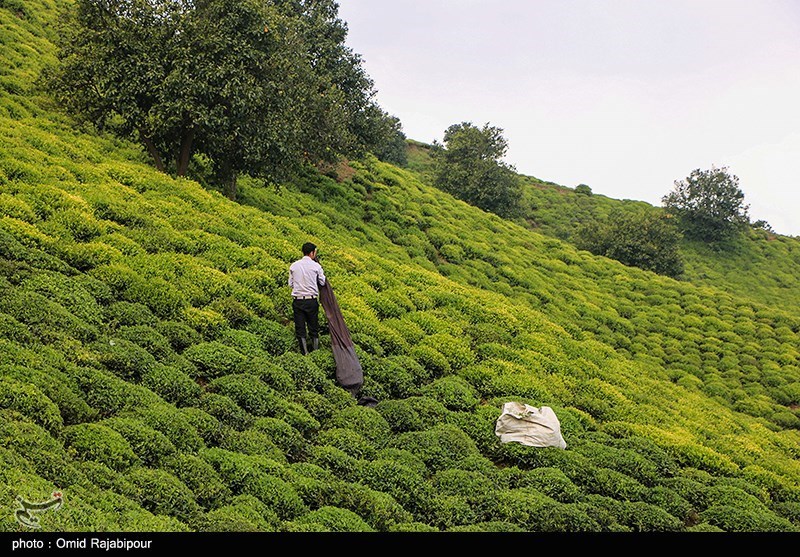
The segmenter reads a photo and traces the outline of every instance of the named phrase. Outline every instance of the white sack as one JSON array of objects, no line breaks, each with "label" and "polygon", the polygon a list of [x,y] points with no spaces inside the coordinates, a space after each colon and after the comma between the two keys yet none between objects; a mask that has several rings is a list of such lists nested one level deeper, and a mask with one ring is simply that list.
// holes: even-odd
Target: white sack
[{"label": "white sack", "polygon": [[496,423],[495,433],[499,436],[501,443],[518,442],[524,445],[536,447],[556,447],[566,449],[566,443],[562,436],[560,428],[560,423],[552,408],[545,406],[538,408],[518,402],[506,402],[503,407],[502,413]]}]

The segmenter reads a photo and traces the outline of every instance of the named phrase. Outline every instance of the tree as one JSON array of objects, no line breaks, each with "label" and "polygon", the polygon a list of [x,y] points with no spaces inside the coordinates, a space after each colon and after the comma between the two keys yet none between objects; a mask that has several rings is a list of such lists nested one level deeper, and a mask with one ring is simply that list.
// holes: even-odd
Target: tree
[{"label": "tree", "polygon": [[522,187],[516,175],[515,168],[500,161],[507,151],[508,146],[500,128],[485,124],[483,128],[479,128],[468,122],[451,125],[445,132],[443,139],[444,145],[434,142],[434,184],[439,188],[471,204],[504,217],[518,216],[522,195]]},{"label": "tree", "polygon": [[713,242],[732,239],[749,224],[748,206],[744,204],[744,194],[739,187],[739,178],[729,173],[727,167],[719,168],[713,167],[709,170],[694,169],[686,179],[674,182],[675,186],[672,192],[662,198],[662,204],[666,210],[677,217],[685,234],[689,237],[709,242]]},{"label": "tree", "polygon": [[629,266],[633,266],[675,278],[683,273],[683,264],[679,252],[681,234],[670,216],[656,209],[646,209],[628,210],[618,209],[611,213],[607,219],[586,224],[576,232],[575,242],[578,247],[594,254],[609,257]]},{"label": "tree", "polygon": [[216,177],[231,198],[236,196],[236,176],[245,173],[272,181],[283,180],[306,162],[333,161],[340,155],[363,151],[365,143],[355,130],[374,115],[374,91],[358,57],[343,45],[347,27],[336,17],[338,6],[330,0],[283,1],[241,0],[76,0],[63,33],[59,68],[54,71],[50,84],[57,97],[77,116],[116,133],[137,138],[152,157],[157,168],[184,176],[194,152],[202,152],[211,161]]}]

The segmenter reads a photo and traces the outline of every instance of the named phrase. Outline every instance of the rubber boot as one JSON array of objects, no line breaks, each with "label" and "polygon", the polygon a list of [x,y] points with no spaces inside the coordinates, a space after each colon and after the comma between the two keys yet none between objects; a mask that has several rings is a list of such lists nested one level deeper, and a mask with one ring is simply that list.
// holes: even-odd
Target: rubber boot
[{"label": "rubber boot", "polygon": [[306,338],[302,337],[298,337],[298,340],[301,354],[306,356],[309,352],[307,345]]},{"label": "rubber boot", "polygon": [[318,349],[319,347],[319,341],[318,337],[312,337],[311,340],[311,347],[309,351],[313,351]]}]

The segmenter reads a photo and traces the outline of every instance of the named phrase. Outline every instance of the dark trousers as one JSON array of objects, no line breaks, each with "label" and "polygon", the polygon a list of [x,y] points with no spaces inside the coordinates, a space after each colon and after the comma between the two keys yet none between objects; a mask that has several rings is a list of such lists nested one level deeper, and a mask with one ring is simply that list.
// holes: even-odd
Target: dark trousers
[{"label": "dark trousers", "polygon": [[318,317],[319,307],[319,303],[318,299],[294,299],[292,305],[295,328],[295,333],[298,338],[306,338],[306,325],[308,329],[308,336],[313,339],[319,337],[319,321]]}]

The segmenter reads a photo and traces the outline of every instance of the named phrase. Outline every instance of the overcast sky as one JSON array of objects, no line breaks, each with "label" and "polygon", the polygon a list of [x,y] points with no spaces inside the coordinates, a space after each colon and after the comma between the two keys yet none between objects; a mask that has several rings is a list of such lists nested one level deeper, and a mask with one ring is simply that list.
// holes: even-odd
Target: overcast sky
[{"label": "overcast sky", "polygon": [[501,127],[510,146],[506,160],[522,173],[570,187],[585,183],[596,193],[619,199],[638,199],[660,206],[662,197],[695,168],[728,167],[739,179],[752,220],[765,219],[779,234],[800,235],[800,0],[339,0],[341,18],[349,25],[348,45],[364,59],[366,70],[374,81],[382,108],[400,119],[407,137],[429,143],[440,139],[448,125],[465,121]]}]

